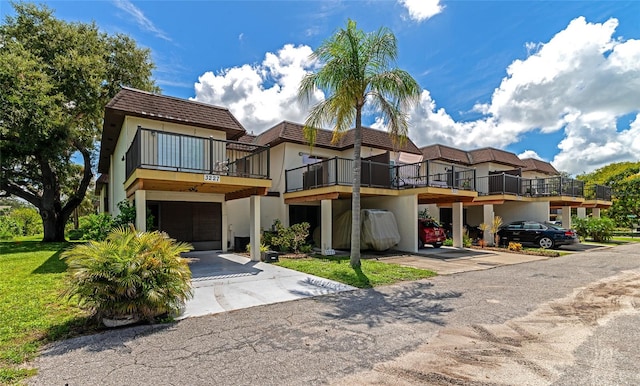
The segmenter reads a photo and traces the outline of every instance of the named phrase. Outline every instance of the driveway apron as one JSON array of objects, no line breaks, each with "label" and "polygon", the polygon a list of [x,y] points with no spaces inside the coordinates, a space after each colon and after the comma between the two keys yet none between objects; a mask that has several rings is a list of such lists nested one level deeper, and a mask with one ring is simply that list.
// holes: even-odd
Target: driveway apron
[{"label": "driveway apron", "polygon": [[182,255],[188,259],[192,274],[192,283],[194,291],[194,297],[187,302],[185,311],[180,318],[206,315],[262,305],[352,290],[354,287],[326,279],[303,273],[266,263],[252,261],[244,256],[213,251],[197,251]]}]

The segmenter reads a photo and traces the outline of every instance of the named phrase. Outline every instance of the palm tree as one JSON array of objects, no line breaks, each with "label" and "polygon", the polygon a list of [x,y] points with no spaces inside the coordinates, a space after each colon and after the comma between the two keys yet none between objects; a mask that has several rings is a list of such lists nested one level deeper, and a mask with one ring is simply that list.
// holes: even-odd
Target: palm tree
[{"label": "palm tree", "polygon": [[357,29],[355,21],[349,20],[345,29],[340,29],[313,52],[311,58],[319,61],[324,64],[317,72],[308,74],[303,78],[298,91],[299,100],[308,103],[318,88],[328,94],[325,100],[313,106],[305,122],[304,133],[311,146],[315,141],[317,127],[333,126],[333,142],[337,141],[343,133],[350,129],[355,121],[353,188],[352,203],[351,267],[360,268],[360,199],[362,124],[362,110],[367,102],[380,112],[394,142],[402,143],[406,138],[408,130],[408,117],[404,110],[418,102],[421,88],[408,72],[392,67],[397,57],[396,39],[391,31],[384,27],[375,32],[367,33]]}]

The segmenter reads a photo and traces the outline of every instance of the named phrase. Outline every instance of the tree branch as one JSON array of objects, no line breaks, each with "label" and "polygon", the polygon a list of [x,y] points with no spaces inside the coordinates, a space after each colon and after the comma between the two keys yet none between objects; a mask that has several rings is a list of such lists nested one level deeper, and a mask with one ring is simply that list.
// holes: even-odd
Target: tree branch
[{"label": "tree branch", "polygon": [[82,155],[84,163],[84,168],[83,177],[78,187],[74,193],[69,199],[62,209],[62,212],[64,216],[70,215],[73,210],[80,205],[86,194],[86,192],[93,176],[91,169],[90,151],[78,141],[74,141],[73,144]]},{"label": "tree branch", "polygon": [[0,189],[4,190],[8,195],[2,195],[8,197],[9,195],[13,195],[21,198],[25,200],[35,206],[39,208],[41,199],[36,195],[30,192],[26,191],[19,186],[10,181],[4,180],[0,183]]}]

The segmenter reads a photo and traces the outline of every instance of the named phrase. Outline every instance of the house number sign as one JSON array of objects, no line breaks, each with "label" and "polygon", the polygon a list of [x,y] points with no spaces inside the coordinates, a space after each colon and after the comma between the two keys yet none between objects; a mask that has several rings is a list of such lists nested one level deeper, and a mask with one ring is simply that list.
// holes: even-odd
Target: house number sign
[{"label": "house number sign", "polygon": [[220,182],[220,175],[206,174],[204,176],[204,181],[207,182]]}]

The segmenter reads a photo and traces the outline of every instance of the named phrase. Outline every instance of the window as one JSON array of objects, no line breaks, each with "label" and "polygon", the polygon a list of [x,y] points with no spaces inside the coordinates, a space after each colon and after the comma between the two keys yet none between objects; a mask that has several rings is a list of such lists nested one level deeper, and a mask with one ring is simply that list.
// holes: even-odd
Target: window
[{"label": "window", "polygon": [[325,159],[324,158],[307,154],[303,154],[302,157],[302,161],[303,165],[308,165],[318,163],[323,161]]}]

